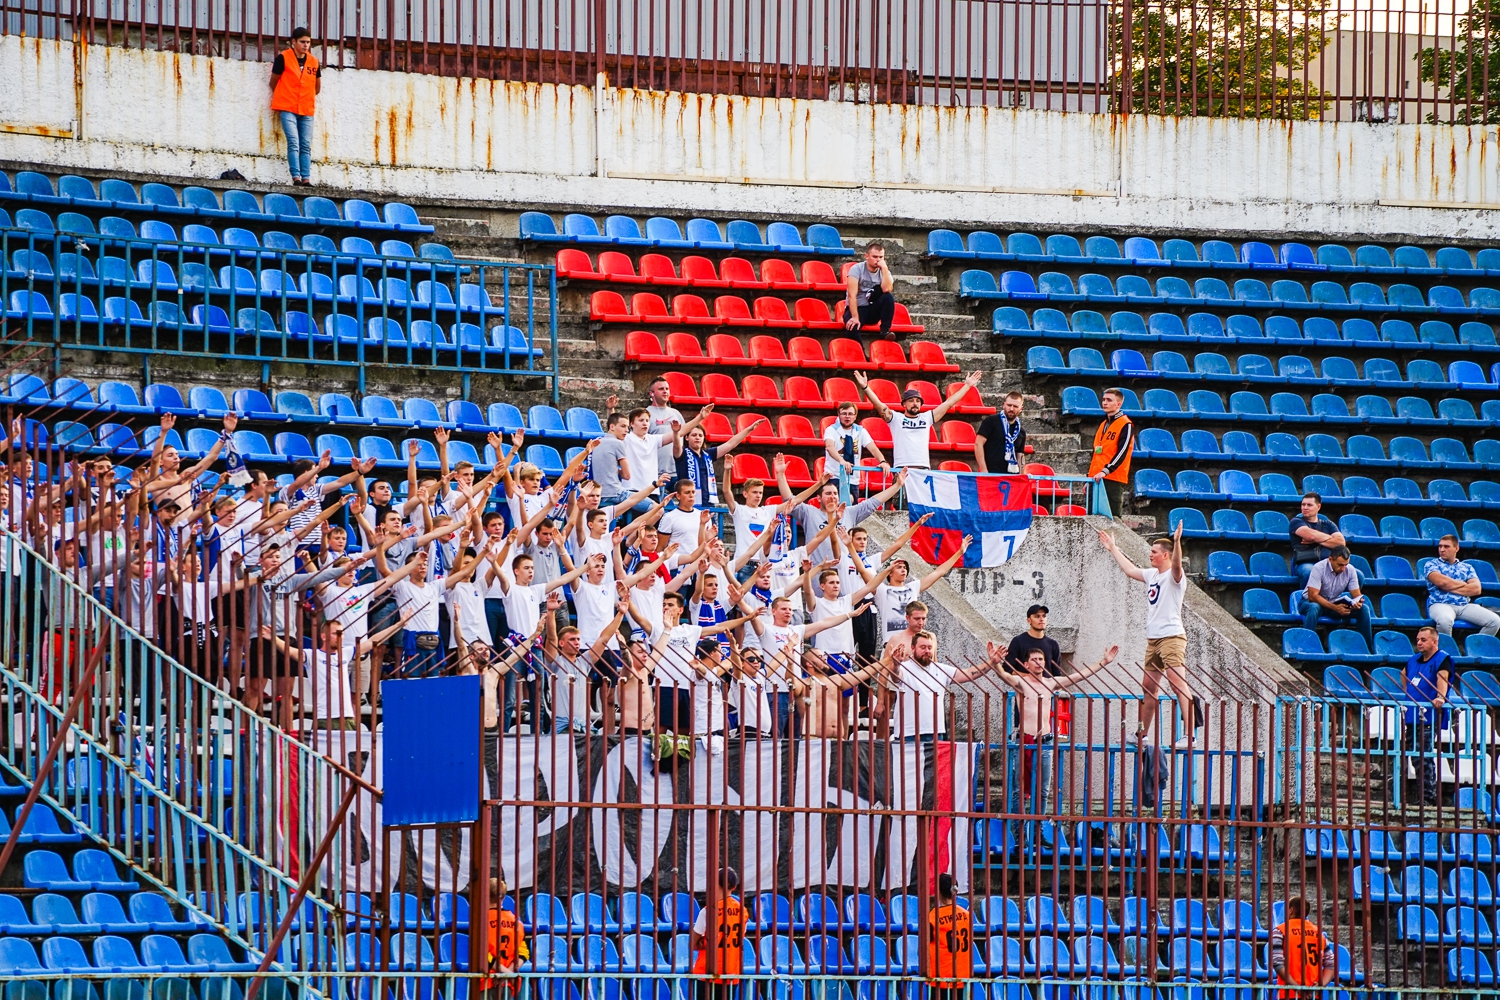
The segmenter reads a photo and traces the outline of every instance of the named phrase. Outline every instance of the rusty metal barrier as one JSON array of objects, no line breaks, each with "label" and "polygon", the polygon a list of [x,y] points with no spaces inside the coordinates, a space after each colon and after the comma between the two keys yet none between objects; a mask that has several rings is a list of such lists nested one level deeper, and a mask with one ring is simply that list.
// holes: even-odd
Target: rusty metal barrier
[{"label": "rusty metal barrier", "polygon": [[1355,0],[881,0],[773,0],[505,0],[495,3],[425,0],[399,6],[358,0],[299,2],[222,0],[186,5],[130,0],[5,0],[0,5],[0,32],[267,61],[284,49],[292,26],[309,26],[325,65],[593,87],[602,74],[614,87],[946,107],[1023,107],[1068,111],[1308,120],[1490,123],[1495,19],[1465,0],[1359,2]]}]

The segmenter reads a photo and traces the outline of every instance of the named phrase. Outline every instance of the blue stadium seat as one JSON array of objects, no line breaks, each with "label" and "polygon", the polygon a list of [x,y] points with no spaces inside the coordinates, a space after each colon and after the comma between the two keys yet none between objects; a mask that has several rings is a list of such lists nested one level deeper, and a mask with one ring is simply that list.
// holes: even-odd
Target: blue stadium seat
[{"label": "blue stadium seat", "polygon": [[1337,659],[1324,651],[1322,643],[1316,632],[1303,628],[1291,628],[1282,633],[1282,644],[1283,654],[1287,659],[1313,663],[1324,663],[1333,662]]},{"label": "blue stadium seat", "polygon": [[1486,953],[1474,947],[1450,948],[1446,953],[1445,962],[1448,982],[1478,985],[1493,985],[1496,981],[1494,970]]},{"label": "blue stadium seat", "polygon": [[1471,906],[1458,906],[1449,908],[1445,911],[1443,930],[1450,940],[1467,945],[1493,946],[1497,941],[1485,912]]}]

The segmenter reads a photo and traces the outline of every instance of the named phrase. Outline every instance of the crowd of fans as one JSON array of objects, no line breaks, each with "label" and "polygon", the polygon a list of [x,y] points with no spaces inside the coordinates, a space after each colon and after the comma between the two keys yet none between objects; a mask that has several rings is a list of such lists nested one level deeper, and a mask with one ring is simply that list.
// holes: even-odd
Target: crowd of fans
[{"label": "crowd of fans", "polygon": [[[373,459],[333,468],[329,455],[294,463],[289,483],[244,465],[232,446],[237,417],[227,414],[214,448],[190,464],[167,442],[176,418],[163,415],[151,455],[130,470],[108,456],[80,457],[23,447],[25,424],[18,423],[6,447],[5,523],[63,572],[42,574],[22,545],[9,554],[11,605],[26,629],[51,636],[58,696],[100,622],[98,605],[207,682],[288,729],[356,729],[375,721],[381,679],[479,673],[483,678],[485,725],[495,731],[634,733],[650,737],[657,760],[721,751],[729,734],[846,736],[859,726],[898,739],[934,738],[946,732],[945,690],[996,668],[1008,650],[962,669],[941,660],[920,596],[962,559],[962,550],[938,567],[916,570],[897,556],[919,524],[880,552],[860,522],[901,494],[904,471],[862,501],[846,501],[848,486],[826,478],[795,494],[777,455],[774,484],[751,479],[736,492],[717,481],[714,469],[754,428],[709,447],[701,426],[712,406],[689,418],[673,407],[666,381],[655,381],[645,406],[625,410],[611,397],[601,438],[589,442],[550,483],[537,466],[519,461],[525,432],[488,438],[500,461],[485,475],[466,462],[448,463],[449,431],[432,430],[440,467],[419,469],[418,444],[410,441],[404,486],[377,476]],[[58,593],[32,593],[30,584],[45,577]]]}]

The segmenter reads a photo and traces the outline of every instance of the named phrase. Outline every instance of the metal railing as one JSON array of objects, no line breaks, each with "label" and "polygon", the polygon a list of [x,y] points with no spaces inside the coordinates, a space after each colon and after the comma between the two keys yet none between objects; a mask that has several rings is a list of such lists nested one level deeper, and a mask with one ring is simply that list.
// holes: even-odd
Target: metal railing
[{"label": "metal railing", "polygon": [[82,351],[134,355],[146,367],[155,356],[206,356],[268,364],[285,362],[353,368],[361,391],[371,365],[411,366],[459,374],[467,390],[470,372],[546,378],[557,401],[557,295],[555,267],[479,260],[420,260],[359,252],[253,248],[5,228],[0,230],[0,301],[7,307],[6,339],[45,343],[55,350],[54,371],[60,371],[64,355]]},{"label": "metal railing", "polygon": [[136,0],[7,0],[0,8],[0,32],[269,61],[284,48],[292,26],[308,25],[326,65],[593,87],[601,73],[616,87],[947,107],[1002,106],[1072,111],[1307,120],[1493,123],[1495,20],[1486,7],[1461,0],[1356,2],[1352,0],[957,0],[774,0],[506,0],[502,3],[431,0],[396,7],[358,0],[293,3],[229,0],[187,6]]}]

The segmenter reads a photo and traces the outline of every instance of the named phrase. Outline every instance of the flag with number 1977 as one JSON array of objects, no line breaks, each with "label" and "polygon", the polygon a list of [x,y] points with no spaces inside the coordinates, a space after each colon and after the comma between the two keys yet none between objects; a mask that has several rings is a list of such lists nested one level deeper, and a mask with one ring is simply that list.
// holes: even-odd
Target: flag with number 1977
[{"label": "flag with number 1977", "polygon": [[912,523],[928,513],[932,515],[911,540],[912,549],[931,564],[941,563],[957,551],[965,535],[975,538],[960,565],[966,568],[1002,566],[1021,546],[1031,523],[1033,507],[1033,486],[1026,476],[986,475],[909,469],[904,491]]}]

